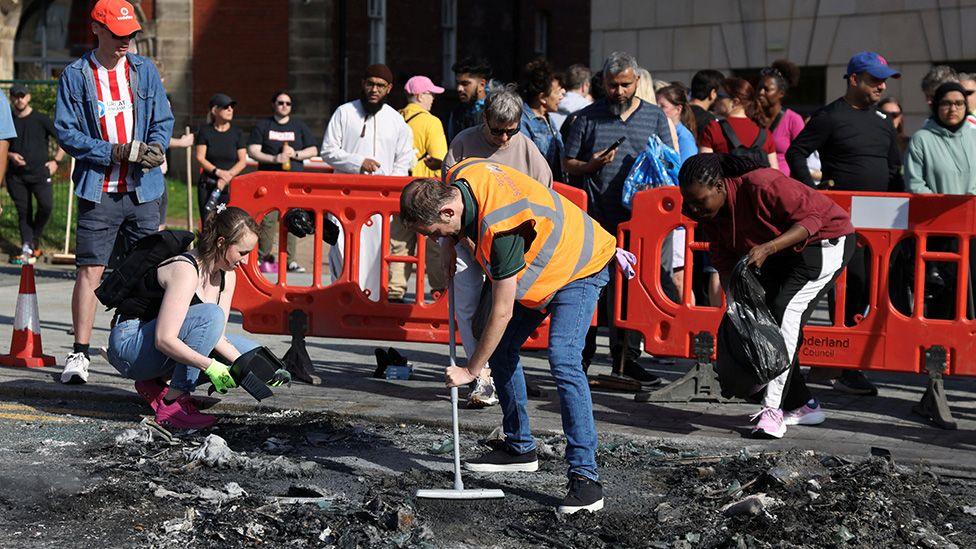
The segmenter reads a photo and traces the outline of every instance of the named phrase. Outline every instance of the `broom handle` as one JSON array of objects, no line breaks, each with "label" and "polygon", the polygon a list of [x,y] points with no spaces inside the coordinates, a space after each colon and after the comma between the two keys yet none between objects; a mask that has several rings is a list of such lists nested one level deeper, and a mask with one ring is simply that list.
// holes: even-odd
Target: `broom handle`
[{"label": "broom handle", "polygon": [[[461,476],[460,453],[458,406],[458,387],[451,387],[452,415],[453,438],[454,444],[454,470],[455,476],[454,485],[454,489],[460,491],[464,489]],[[449,279],[448,286],[449,316],[448,320],[449,324],[449,344],[450,366],[456,366],[456,339],[454,283],[453,277]]]},{"label": "broom handle", "polygon": [[[191,144],[186,150],[186,163],[187,185],[187,225],[190,232],[194,231],[193,221],[192,198],[193,192],[192,185],[191,162],[191,153],[193,145]],[[190,126],[185,126],[185,134],[190,132]]]},{"label": "broom handle", "polygon": [[65,237],[63,249],[63,254],[67,255],[69,252],[69,247],[73,209],[73,198],[74,193],[73,174],[75,163],[75,158],[70,156],[69,181],[68,206],[67,211],[67,216],[65,232]]}]

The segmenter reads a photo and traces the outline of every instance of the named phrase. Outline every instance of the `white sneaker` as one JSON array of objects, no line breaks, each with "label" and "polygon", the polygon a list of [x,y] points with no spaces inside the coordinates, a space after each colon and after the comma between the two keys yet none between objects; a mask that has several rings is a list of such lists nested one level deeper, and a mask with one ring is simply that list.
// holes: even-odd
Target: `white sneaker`
[{"label": "white sneaker", "polygon": [[84,384],[88,380],[90,360],[82,353],[72,353],[67,356],[65,367],[61,375],[61,382],[64,384]]},{"label": "white sneaker", "polygon": [[484,378],[479,377],[473,390],[468,394],[467,408],[481,408],[496,405],[499,401],[496,394],[495,386],[491,377]]}]

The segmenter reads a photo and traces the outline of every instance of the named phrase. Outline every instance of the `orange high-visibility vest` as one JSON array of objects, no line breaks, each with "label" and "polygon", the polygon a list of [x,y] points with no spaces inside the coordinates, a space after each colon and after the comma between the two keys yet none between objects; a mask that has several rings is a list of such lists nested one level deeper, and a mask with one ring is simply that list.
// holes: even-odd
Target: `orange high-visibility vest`
[{"label": "orange high-visibility vest", "polygon": [[611,261],[615,252],[615,239],[586,213],[566,198],[530,177],[510,167],[486,159],[468,159],[453,167],[445,176],[445,183],[450,184],[462,179],[468,183],[478,207],[478,240],[475,258],[488,273],[492,242],[497,235],[517,232],[526,235],[525,267],[517,273],[516,300],[525,306],[538,309],[544,307],[556,292],[571,282],[597,273]]}]

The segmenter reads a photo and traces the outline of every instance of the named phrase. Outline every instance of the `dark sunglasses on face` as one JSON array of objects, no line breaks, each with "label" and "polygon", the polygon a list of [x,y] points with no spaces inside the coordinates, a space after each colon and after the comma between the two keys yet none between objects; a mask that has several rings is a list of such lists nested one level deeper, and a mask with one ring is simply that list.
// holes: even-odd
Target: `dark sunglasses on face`
[{"label": "dark sunglasses on face", "polygon": [[277,101],[276,104],[280,106],[290,106],[292,103],[289,101]]},{"label": "dark sunglasses on face", "polygon": [[99,25],[111,34],[114,39],[118,41],[130,41],[134,39],[137,35],[138,31],[132,33],[128,35],[123,36],[117,35],[111,32],[108,27],[103,24],[99,23]]},{"label": "dark sunglasses on face", "polygon": [[510,129],[498,129],[488,126],[489,131],[492,135],[497,137],[502,135],[506,135],[510,138],[518,134],[520,130],[520,126]]}]

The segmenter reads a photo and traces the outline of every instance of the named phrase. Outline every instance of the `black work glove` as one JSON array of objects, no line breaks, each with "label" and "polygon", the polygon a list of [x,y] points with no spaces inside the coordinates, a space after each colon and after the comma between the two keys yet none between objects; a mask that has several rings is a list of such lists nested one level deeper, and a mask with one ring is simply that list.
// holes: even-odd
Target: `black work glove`
[{"label": "black work glove", "polygon": [[165,160],[165,153],[161,144],[157,143],[152,143],[145,146],[145,150],[137,162],[146,168],[152,169],[162,165]]},{"label": "black work glove", "polygon": [[128,160],[132,145],[132,143],[127,143],[123,144],[112,144],[111,160],[112,164],[120,164],[124,161]]},{"label": "black work glove", "polygon": [[120,164],[124,161],[135,163],[142,164],[147,151],[149,147],[144,143],[140,141],[133,141],[125,144],[113,144],[112,149],[112,160],[113,164]]}]

